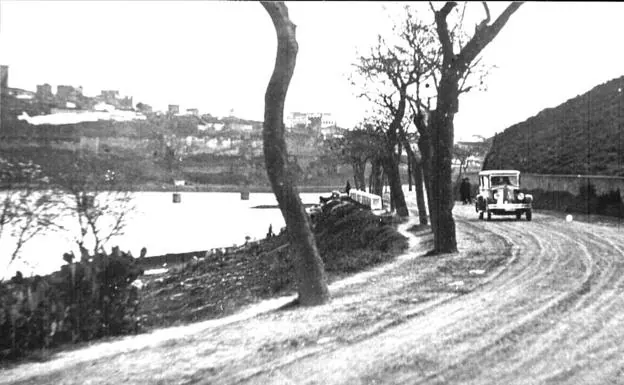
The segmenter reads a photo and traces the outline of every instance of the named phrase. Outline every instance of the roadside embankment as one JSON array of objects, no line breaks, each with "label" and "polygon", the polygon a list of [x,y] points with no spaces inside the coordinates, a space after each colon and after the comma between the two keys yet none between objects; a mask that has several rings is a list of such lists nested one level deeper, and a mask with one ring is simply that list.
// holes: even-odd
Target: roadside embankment
[{"label": "roadside embankment", "polygon": [[[191,261],[184,265],[173,268],[163,274],[142,276],[144,286],[141,291],[140,324],[146,328],[152,328],[180,324],[232,314],[243,306],[271,297],[293,294],[296,290],[293,260],[285,232],[259,242],[224,253],[216,252]],[[394,218],[374,216],[370,211],[351,202],[334,201],[324,205],[323,210],[314,220],[313,225],[318,247],[330,282],[338,278],[389,260],[407,249],[407,239],[396,231],[397,222]]]}]

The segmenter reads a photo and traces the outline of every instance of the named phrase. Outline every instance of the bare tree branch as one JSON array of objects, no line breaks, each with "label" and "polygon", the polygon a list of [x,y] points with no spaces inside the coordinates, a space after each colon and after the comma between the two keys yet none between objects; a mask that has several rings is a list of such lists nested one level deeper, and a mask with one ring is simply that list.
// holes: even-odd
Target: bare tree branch
[{"label": "bare tree branch", "polygon": [[480,23],[480,26],[484,26],[484,27],[488,25],[491,19],[490,16],[490,12],[487,2],[483,1],[482,4],[484,8],[486,14],[486,18]]},{"label": "bare tree branch", "polygon": [[483,59],[479,58],[472,63],[470,65],[463,75],[461,81],[459,88],[459,93],[466,93],[470,91],[473,87],[474,86],[466,86],[467,81],[468,81],[473,73],[473,72],[480,64],[482,60]]},{"label": "bare tree branch", "polygon": [[487,23],[490,17],[488,7],[484,4],[486,11],[486,19],[482,21],[471,40],[466,45],[459,55],[457,60],[459,68],[465,69],[466,66],[473,61],[476,57],[496,36],[507,22],[513,13],[517,11],[524,2],[512,2],[499,16],[492,25],[488,26]]},{"label": "bare tree branch", "polygon": [[[454,2],[447,2],[439,11],[435,11],[435,17],[438,34],[440,42],[442,47],[443,57],[443,63],[445,66],[450,65],[453,59],[454,55],[453,48],[450,36],[446,19],[451,10],[458,4]],[[430,2],[430,4],[433,10],[433,7]]]}]

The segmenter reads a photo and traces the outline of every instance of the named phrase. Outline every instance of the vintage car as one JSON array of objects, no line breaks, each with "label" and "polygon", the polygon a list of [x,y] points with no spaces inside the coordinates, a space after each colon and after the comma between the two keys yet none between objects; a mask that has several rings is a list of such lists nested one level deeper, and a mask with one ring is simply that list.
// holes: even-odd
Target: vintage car
[{"label": "vintage car", "polygon": [[476,210],[479,214],[479,219],[483,219],[485,214],[487,215],[487,220],[491,220],[492,215],[515,215],[516,219],[520,219],[523,213],[530,222],[532,218],[532,205],[533,197],[529,194],[523,193],[520,188],[520,172],[515,170],[489,170],[479,172],[479,191],[475,205]]}]

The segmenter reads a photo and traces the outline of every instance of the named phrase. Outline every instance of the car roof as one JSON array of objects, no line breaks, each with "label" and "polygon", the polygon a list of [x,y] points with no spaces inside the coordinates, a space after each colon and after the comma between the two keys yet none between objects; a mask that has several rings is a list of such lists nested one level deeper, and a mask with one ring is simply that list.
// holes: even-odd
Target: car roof
[{"label": "car roof", "polygon": [[487,171],[483,171],[479,172],[479,176],[498,175],[516,175],[520,174],[520,172],[516,170],[485,170]]}]

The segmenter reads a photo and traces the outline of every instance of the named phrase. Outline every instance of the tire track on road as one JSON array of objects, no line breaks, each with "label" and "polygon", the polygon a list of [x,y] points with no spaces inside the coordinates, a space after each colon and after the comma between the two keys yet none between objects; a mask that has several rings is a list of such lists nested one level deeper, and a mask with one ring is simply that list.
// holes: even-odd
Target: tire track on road
[{"label": "tire track on road", "polygon": [[[527,329],[529,336],[525,333],[514,339],[512,344],[516,346],[524,342],[523,350],[518,354],[509,358],[508,361],[516,360],[517,364],[510,369],[508,365],[503,372],[506,376],[490,378],[493,382],[483,382],[484,378],[476,379],[466,379],[465,383],[514,383],[517,378],[527,378],[530,369],[541,363],[549,360],[545,358],[553,355],[553,346],[562,346],[564,341],[569,338],[571,333],[578,333],[578,330],[556,335],[559,338],[553,339],[551,331],[559,325],[564,320],[577,314],[580,310],[584,310],[586,314],[595,314],[596,307],[602,305],[607,301],[609,305],[615,305],[619,302],[621,311],[621,297],[610,295],[605,298],[603,289],[609,285],[620,286],[624,280],[620,263],[619,270],[614,268],[614,255],[622,255],[622,249],[607,237],[599,238],[592,233],[586,232],[569,235],[569,230],[549,227],[550,234],[566,241],[560,245],[575,244],[582,250],[581,256],[585,259],[585,264],[591,267],[591,271],[585,275],[586,279],[578,282],[575,290],[569,292],[561,299],[564,306],[558,306],[555,302],[551,308],[555,311],[544,315],[544,320],[540,319],[541,330],[537,331],[531,328]],[[503,343],[493,345],[495,349],[489,352],[481,352],[491,357],[496,356],[498,360],[489,360],[495,366],[488,366],[489,373],[496,373],[496,361],[501,359],[502,354],[497,354],[497,350],[503,350],[507,347]],[[438,377],[433,376],[422,382],[433,382],[443,376],[452,375],[453,371],[447,371],[441,370]],[[461,370],[457,366],[455,372],[465,371],[470,362],[461,362]],[[531,338],[539,340],[540,349],[531,348],[538,343],[532,340],[528,345],[526,340]],[[597,335],[592,339],[597,341],[604,339],[605,335]],[[575,354],[579,355],[583,353],[582,347],[577,347]],[[612,354],[614,349],[605,349],[605,354]],[[610,334],[607,330],[602,334]],[[554,372],[550,367],[550,373]]]},{"label": "tire track on road", "polygon": [[[453,377],[453,373],[465,371],[467,367],[476,367],[483,362],[484,357],[495,355],[500,357],[502,352],[510,345],[517,344],[519,337],[531,330],[537,320],[552,317],[555,313],[559,314],[565,311],[588,292],[587,288],[591,281],[596,278],[596,271],[593,267],[591,255],[585,245],[562,234],[556,234],[561,238],[578,244],[583,253],[586,269],[585,274],[572,290],[561,293],[535,309],[530,310],[526,315],[527,308],[520,308],[511,315],[519,314],[520,318],[514,318],[512,322],[489,332],[490,338],[482,338],[474,342],[481,346],[475,350],[455,361],[448,364],[417,382],[413,382],[413,377],[405,382],[418,383],[416,384],[447,382],[449,376]],[[521,274],[516,275],[510,284],[504,284],[495,289],[505,288],[509,290],[516,288],[517,281],[522,280],[521,286],[528,287],[538,282],[545,277],[544,270],[527,281],[523,280],[527,272],[532,272],[537,269],[524,269]],[[552,258],[548,264],[546,272],[555,271],[560,262],[566,262],[565,258],[562,260],[558,258]],[[542,246],[539,255],[543,257],[545,249],[536,234],[531,235]],[[506,224],[502,224],[498,227],[510,227]],[[559,252],[554,255],[559,257],[563,254]],[[527,261],[534,261],[530,257]],[[507,229],[512,232],[516,229]],[[469,318],[474,318],[474,314]]]}]

